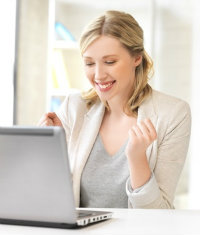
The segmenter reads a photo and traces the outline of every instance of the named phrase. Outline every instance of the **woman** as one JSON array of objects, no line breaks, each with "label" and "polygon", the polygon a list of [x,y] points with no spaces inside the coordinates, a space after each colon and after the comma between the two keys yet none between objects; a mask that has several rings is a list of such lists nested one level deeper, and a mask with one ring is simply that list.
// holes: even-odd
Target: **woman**
[{"label": "woman", "polygon": [[176,188],[185,160],[189,143],[191,122],[190,109],[187,103],[181,100],[153,90],[147,82],[152,69],[152,63],[143,46],[143,31],[134,18],[129,14],[117,11],[108,11],[87,26],[80,39],[80,47],[84,63],[85,73],[93,88],[84,94],[74,93],[68,95],[57,114],[53,113],[46,113],[40,121],[40,126],[62,125],[66,132],[68,148],[73,179],[73,183],[76,205],[84,207],[161,208],[173,208],[173,201]]}]

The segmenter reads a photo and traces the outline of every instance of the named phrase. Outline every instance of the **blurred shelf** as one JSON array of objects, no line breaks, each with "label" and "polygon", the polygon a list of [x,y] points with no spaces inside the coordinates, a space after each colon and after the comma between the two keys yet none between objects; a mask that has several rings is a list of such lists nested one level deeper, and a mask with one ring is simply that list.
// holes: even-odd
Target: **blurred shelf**
[{"label": "blurred shelf", "polygon": [[51,89],[50,92],[51,96],[66,96],[69,91],[69,89],[53,88],[55,89]]},{"label": "blurred shelf", "polygon": [[79,47],[78,42],[70,41],[60,40],[56,40],[54,43],[54,49],[77,49],[78,51]]}]

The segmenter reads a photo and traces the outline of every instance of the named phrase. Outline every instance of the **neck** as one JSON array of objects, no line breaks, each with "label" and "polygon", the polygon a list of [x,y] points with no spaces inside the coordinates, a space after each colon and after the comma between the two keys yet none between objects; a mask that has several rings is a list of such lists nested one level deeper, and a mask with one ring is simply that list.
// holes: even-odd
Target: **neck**
[{"label": "neck", "polygon": [[114,115],[122,115],[127,114],[124,111],[124,109],[126,106],[130,96],[131,92],[132,91],[130,91],[125,94],[120,94],[116,96],[113,97],[107,101],[108,104],[110,109],[109,113],[113,114]]},{"label": "neck", "polygon": [[121,100],[121,102],[118,100],[113,100],[108,102],[109,108],[109,109],[108,113],[113,116],[122,116],[126,115],[124,111],[125,103],[126,102],[122,102]]}]

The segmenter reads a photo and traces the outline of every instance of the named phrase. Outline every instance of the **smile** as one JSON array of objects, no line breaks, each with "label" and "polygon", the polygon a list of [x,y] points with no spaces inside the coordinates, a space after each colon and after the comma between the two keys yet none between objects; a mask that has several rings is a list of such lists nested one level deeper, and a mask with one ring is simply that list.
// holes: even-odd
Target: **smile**
[{"label": "smile", "polygon": [[99,87],[100,91],[109,91],[107,90],[111,89],[112,85],[116,82],[115,80],[111,82],[101,83],[97,83],[95,84]]}]

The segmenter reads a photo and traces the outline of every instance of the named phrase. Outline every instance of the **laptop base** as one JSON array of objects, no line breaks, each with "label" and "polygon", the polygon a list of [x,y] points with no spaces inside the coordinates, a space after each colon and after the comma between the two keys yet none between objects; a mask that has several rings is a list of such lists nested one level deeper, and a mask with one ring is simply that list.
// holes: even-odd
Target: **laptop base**
[{"label": "laptop base", "polygon": [[36,221],[20,220],[8,219],[4,219],[0,218],[0,224],[15,225],[27,226],[40,227],[57,228],[66,229],[70,229],[80,228],[83,226],[79,226],[76,224],[59,223],[51,222],[44,222]]}]

